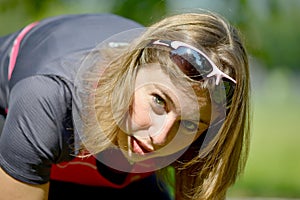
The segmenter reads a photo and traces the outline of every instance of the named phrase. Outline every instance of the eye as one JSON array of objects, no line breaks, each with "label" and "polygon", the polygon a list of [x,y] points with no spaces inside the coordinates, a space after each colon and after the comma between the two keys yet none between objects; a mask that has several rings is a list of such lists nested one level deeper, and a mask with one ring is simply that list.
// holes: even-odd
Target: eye
[{"label": "eye", "polygon": [[154,103],[158,105],[158,106],[165,107],[166,107],[166,103],[164,99],[158,95],[156,93],[153,98]]},{"label": "eye", "polygon": [[156,113],[161,114],[165,113],[167,104],[166,103],[166,102],[162,97],[157,94],[154,94],[153,97],[153,101],[154,105],[153,108]]},{"label": "eye", "polygon": [[198,125],[195,123],[191,121],[187,120],[182,120],[181,123],[184,128],[190,132],[193,132],[197,130],[198,129]]}]

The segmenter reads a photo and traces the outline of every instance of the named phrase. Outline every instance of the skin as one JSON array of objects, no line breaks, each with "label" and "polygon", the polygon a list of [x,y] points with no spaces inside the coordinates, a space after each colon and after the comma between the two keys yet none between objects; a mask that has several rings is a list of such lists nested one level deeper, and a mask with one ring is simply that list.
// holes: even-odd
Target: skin
[{"label": "skin", "polygon": [[2,186],[0,188],[0,200],[17,200],[15,199],[22,200],[48,200],[49,183],[41,185],[32,185],[21,182],[13,178],[7,174],[0,168],[0,182]]},{"label": "skin", "polygon": [[170,155],[175,153],[189,145],[195,140],[208,128],[210,120],[210,103],[206,100],[208,99],[204,92],[197,92],[198,95],[193,94],[194,90],[190,88],[184,90],[173,83],[168,75],[163,72],[159,64],[151,64],[151,66],[143,67],[137,73],[133,104],[123,129],[127,133],[120,133],[118,140],[119,145],[125,151],[124,155],[132,162],[142,161],[150,158]]}]

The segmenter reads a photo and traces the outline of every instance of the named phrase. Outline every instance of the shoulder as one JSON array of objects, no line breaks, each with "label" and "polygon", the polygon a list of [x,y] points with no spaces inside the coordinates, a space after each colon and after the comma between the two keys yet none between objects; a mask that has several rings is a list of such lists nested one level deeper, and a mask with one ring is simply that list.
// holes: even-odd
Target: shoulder
[{"label": "shoulder", "polygon": [[63,138],[62,134],[64,131],[66,120],[71,118],[70,110],[72,106],[72,96],[68,85],[64,81],[57,77],[53,76],[33,76],[21,80],[12,89],[10,96],[7,119],[6,120],[6,125],[10,130],[7,131],[15,130],[15,132],[19,132],[26,137],[35,139],[38,137],[38,142],[50,148],[55,146],[59,146],[58,142]]},{"label": "shoulder", "polygon": [[51,164],[62,159],[69,159],[65,151],[69,145],[65,144],[67,140],[64,134],[64,121],[66,117],[71,96],[69,94],[68,88],[64,82],[57,77],[39,76],[34,76],[23,79],[16,84],[11,91],[8,113],[3,131],[1,135],[0,146],[0,166],[9,174],[19,180],[29,183],[44,183],[48,181],[49,177]]},{"label": "shoulder", "polygon": [[64,137],[63,135],[67,119],[71,120],[72,117],[69,111],[71,108],[72,96],[69,87],[60,79],[54,76],[34,76],[23,79],[16,84],[11,91],[7,117],[5,131],[11,132],[15,131],[14,135],[19,134],[20,136],[32,139],[31,143],[35,143],[43,146],[41,149],[45,147],[51,149],[55,149],[62,148],[61,143]]},{"label": "shoulder", "polygon": [[62,103],[56,101],[68,101],[69,98],[71,98],[69,85],[62,79],[56,76],[34,75],[36,76],[31,76],[23,79],[16,83],[16,84],[11,90],[9,102],[9,107],[11,107],[16,101],[20,103],[25,103],[29,106],[38,106],[34,103],[40,104],[53,101],[53,103]]}]

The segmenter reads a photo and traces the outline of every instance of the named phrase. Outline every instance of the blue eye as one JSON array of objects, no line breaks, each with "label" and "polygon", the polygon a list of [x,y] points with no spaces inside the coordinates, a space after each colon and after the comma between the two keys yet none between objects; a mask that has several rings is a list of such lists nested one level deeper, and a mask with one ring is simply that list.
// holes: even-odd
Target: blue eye
[{"label": "blue eye", "polygon": [[198,129],[198,125],[195,123],[191,121],[187,120],[182,120],[181,123],[185,129],[188,129],[186,130],[193,132],[191,131],[196,131]]}]

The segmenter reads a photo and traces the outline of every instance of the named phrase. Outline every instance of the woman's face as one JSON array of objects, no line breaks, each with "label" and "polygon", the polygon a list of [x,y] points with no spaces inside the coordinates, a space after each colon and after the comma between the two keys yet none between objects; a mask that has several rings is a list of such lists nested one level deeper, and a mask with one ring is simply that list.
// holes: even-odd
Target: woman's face
[{"label": "woman's face", "polygon": [[131,162],[136,162],[155,157],[167,156],[175,153],[183,149],[188,146],[202,134],[208,128],[211,118],[210,103],[205,92],[198,92],[196,96],[191,86],[183,88],[172,82],[170,78],[161,68],[159,64],[151,64],[150,66],[142,67],[138,71],[135,84],[135,88],[133,102],[128,115],[122,128],[125,133],[120,133],[118,137],[118,143],[121,149],[125,151],[125,155]]}]

